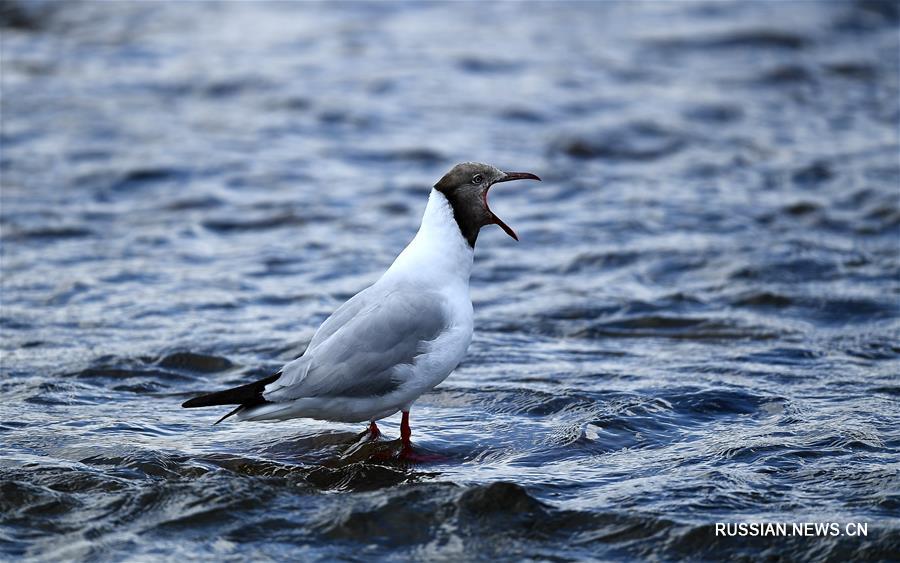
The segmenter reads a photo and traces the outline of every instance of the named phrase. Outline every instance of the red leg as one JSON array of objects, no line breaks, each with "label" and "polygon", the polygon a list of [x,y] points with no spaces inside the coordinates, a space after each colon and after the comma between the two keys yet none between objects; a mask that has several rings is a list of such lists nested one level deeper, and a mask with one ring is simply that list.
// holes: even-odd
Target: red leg
[{"label": "red leg", "polygon": [[401,437],[404,454],[412,451],[412,445],[410,440],[411,436],[411,429],[409,425],[409,411],[402,411],[401,432]]},{"label": "red leg", "polygon": [[447,459],[443,456],[437,455],[422,454],[414,452],[411,441],[411,429],[409,423],[409,411],[402,411],[401,432],[402,447],[399,458],[411,462],[425,462],[444,461]]},{"label": "red leg", "polygon": [[369,440],[376,440],[382,435],[374,420],[370,422],[368,432],[369,430]]}]

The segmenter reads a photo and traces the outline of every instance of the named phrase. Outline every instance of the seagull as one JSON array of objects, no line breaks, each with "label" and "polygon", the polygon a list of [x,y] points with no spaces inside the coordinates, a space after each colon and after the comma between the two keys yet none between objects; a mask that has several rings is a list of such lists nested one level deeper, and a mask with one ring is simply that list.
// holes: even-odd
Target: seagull
[{"label": "seagull", "polygon": [[278,372],[259,381],[193,398],[183,403],[184,408],[238,405],[214,424],[233,416],[242,421],[265,421],[307,418],[346,423],[370,422],[365,436],[374,441],[381,436],[376,421],[402,411],[400,456],[415,461],[408,415],[415,400],[445,380],[463,359],[473,336],[473,309],[469,289],[476,240],[481,228],[495,223],[517,242],[516,232],[492,212],[488,204],[488,191],[494,184],[524,179],[541,180],[533,173],[507,172],[486,164],[469,162],[456,165],[432,187],[418,233],[377,281],[351,298],[320,325],[302,356],[284,365]]}]

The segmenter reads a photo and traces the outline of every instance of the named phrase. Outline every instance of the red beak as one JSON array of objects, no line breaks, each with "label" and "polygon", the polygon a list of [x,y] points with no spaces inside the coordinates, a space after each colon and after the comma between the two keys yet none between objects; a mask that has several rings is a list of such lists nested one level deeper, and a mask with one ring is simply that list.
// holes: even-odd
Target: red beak
[{"label": "red beak", "polygon": [[[487,200],[487,195],[489,187],[483,194],[485,206],[491,214],[494,223],[501,227],[510,237],[517,241],[519,240],[515,231],[504,222],[495,214],[489,208]],[[541,179],[535,174],[524,172],[506,172],[504,176],[500,179],[496,180],[493,184],[516,180],[527,179],[541,181]]]},{"label": "red beak", "polygon": [[536,175],[531,173],[523,172],[506,172],[504,177],[494,182],[495,184],[498,183],[506,182],[515,180],[526,179],[541,181],[541,179]]}]

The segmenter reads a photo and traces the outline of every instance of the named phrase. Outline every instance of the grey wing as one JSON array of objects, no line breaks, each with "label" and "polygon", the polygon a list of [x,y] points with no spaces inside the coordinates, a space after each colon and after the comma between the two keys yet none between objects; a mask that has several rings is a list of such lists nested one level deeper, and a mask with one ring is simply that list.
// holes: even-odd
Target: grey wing
[{"label": "grey wing", "polygon": [[373,290],[361,300],[362,306],[356,307],[354,314],[339,326],[329,327],[329,333],[312,345],[304,356],[296,361],[298,366],[285,372],[285,376],[267,387],[264,397],[274,402],[306,397],[329,396],[359,396],[382,395],[390,392],[402,384],[417,356],[425,352],[428,344],[448,329],[449,319],[446,302],[440,294],[409,289],[396,291],[382,295]]},{"label": "grey wing", "polygon": [[310,342],[307,348],[311,349],[315,348],[359,313],[360,310],[366,307],[367,303],[371,303],[373,295],[377,292],[374,286],[370,286],[355,295],[343,304],[328,317],[317,330]]}]

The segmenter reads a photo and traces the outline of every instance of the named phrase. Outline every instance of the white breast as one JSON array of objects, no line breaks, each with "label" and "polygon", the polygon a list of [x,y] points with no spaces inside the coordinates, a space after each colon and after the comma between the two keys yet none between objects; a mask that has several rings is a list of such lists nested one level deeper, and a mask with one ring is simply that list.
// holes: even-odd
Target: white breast
[{"label": "white breast", "polygon": [[417,359],[408,390],[412,395],[410,402],[443,381],[463,359],[473,336],[473,310],[469,290],[469,281],[473,263],[474,250],[463,237],[453,216],[452,210],[445,196],[436,190],[432,190],[419,231],[413,240],[398,257],[378,283],[414,282],[443,295],[451,321],[450,327],[429,345],[427,351]]}]

